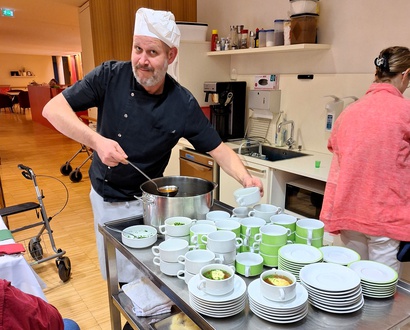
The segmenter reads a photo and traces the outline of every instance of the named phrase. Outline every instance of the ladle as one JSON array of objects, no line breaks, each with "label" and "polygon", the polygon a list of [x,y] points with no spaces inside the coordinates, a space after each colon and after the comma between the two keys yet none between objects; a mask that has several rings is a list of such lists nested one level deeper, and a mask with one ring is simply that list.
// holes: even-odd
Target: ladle
[{"label": "ladle", "polygon": [[173,185],[167,185],[159,187],[158,187],[157,183],[153,180],[138,167],[134,164],[127,160],[128,164],[130,165],[138,171],[144,176],[151,182],[155,185],[156,189],[161,196],[172,197],[173,197],[177,194],[179,189],[177,186]]}]

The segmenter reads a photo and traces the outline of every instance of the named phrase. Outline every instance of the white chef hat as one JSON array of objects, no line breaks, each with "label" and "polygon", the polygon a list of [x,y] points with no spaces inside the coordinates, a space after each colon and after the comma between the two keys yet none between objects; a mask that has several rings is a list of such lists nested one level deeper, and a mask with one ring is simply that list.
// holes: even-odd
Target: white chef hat
[{"label": "white chef hat", "polygon": [[179,47],[180,39],[180,33],[179,29],[176,24],[174,15],[168,11],[164,11],[154,10],[146,8],[140,8],[136,13],[135,25],[134,30],[134,35],[140,35],[158,38],[166,44],[171,47]]}]

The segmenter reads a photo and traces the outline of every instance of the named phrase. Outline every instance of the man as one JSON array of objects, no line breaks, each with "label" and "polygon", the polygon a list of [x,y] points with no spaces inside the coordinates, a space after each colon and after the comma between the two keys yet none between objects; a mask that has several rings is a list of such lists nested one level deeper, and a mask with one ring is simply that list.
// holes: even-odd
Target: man
[{"label": "man", "polygon": [[[92,185],[90,196],[93,209],[101,269],[104,277],[105,262],[102,238],[98,231],[97,225],[108,221],[142,214],[142,204],[132,196],[141,194],[139,187],[147,179],[127,164],[127,160],[135,164],[152,178],[161,177],[168,163],[171,151],[181,137],[187,138],[198,151],[209,153],[225,171],[245,187],[258,186],[263,195],[263,188],[260,180],[251,176],[245,168],[237,155],[224,144],[203,113],[195,99],[190,92],[180,85],[167,74],[167,67],[176,59],[180,38],[180,33],[172,13],[142,8],[137,11],[135,24],[131,62],[108,61],[96,68],[81,80],[52,99],[44,108],[43,115],[62,133],[94,150],[93,161],[89,172]],[[81,111],[94,106],[98,107],[97,132],[82,124],[73,111]],[[135,268],[122,256],[118,254],[119,282],[128,282],[135,279]]]}]

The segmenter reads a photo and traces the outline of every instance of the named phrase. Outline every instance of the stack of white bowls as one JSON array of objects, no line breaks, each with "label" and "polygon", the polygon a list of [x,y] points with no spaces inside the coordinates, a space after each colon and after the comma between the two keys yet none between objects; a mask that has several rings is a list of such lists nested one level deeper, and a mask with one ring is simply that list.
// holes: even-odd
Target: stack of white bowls
[{"label": "stack of white bowls", "polygon": [[183,239],[189,242],[190,234],[190,230],[191,226],[196,222],[188,217],[176,216],[174,217],[170,217],[165,220],[163,225],[160,225],[158,229],[161,234],[165,235],[165,240],[173,238]]},{"label": "stack of white bowls", "polygon": [[189,250],[194,248],[193,246],[189,246],[189,243],[185,240],[176,238],[163,241],[158,245],[152,247],[152,251],[154,255],[153,262],[156,265],[160,267],[161,272],[169,276],[177,276],[178,272],[184,268],[184,265],[178,262],[178,257],[181,255],[185,255]]},{"label": "stack of white bowls", "polygon": [[178,263],[179,263],[185,267],[177,272],[177,278],[184,280],[187,285],[189,281],[193,276],[199,273],[200,269],[208,264],[212,264],[221,263],[222,260],[220,258],[216,258],[215,254],[209,250],[191,250],[184,255],[180,255],[177,259]]},{"label": "stack of white bowls", "polygon": [[201,237],[201,242],[206,245],[206,249],[214,252],[217,258],[221,259],[222,263],[228,265],[235,266],[235,261],[237,249],[239,249],[243,242],[242,238],[236,236],[236,235],[233,231],[221,230],[210,233]]}]

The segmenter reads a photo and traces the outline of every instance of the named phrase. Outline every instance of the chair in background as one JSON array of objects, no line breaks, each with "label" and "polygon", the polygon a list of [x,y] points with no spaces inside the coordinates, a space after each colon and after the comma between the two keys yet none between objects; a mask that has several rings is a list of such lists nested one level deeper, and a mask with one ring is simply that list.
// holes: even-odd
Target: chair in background
[{"label": "chair in background", "polygon": [[12,111],[13,104],[11,99],[8,95],[0,93],[0,110],[2,109],[6,109],[8,108],[11,113]]},{"label": "chair in background", "polygon": [[0,85],[0,93],[2,94],[6,94],[8,90],[9,91],[10,89],[10,85]]},{"label": "chair in background", "polygon": [[17,108],[19,104],[18,97],[19,93],[23,91],[24,90],[18,89],[11,89],[6,93],[10,96],[11,96],[13,107],[13,111],[18,109],[15,108]]},{"label": "chair in background", "polygon": [[20,113],[22,109],[23,111],[24,114],[25,112],[26,111],[24,110],[32,108],[30,106],[29,95],[28,91],[21,91],[18,95],[18,101],[20,108]]}]

